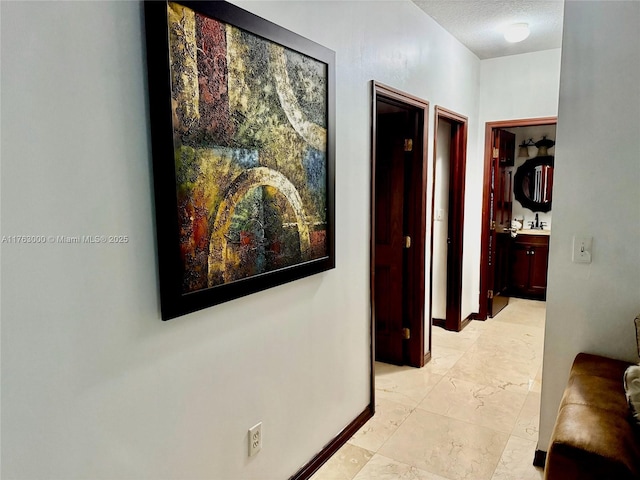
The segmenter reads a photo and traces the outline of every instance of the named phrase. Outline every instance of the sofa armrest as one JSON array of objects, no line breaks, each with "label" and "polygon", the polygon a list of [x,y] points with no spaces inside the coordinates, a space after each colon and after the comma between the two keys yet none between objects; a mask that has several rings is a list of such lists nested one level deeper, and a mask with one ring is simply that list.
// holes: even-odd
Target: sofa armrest
[{"label": "sofa armrest", "polygon": [[545,468],[545,480],[628,480],[640,478],[640,440],[638,429],[631,422],[623,386],[623,374],[629,363],[594,355],[581,353],[575,359],[561,403],[549,447]]}]

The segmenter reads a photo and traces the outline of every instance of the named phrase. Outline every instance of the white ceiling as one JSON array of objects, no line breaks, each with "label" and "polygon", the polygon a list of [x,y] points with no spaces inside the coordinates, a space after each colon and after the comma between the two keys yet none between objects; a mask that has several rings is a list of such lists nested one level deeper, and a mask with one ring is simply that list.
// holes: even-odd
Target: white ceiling
[{"label": "white ceiling", "polygon": [[[563,0],[411,0],[481,59],[485,59],[556,48],[560,48],[562,38]],[[528,23],[531,31],[530,37],[519,43],[509,43],[504,39],[502,31],[504,27],[514,23]]]}]

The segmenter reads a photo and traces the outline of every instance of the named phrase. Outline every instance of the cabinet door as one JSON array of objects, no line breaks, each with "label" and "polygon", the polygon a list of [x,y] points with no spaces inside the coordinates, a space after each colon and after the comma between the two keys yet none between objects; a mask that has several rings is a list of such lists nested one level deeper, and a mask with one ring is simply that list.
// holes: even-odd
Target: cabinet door
[{"label": "cabinet door", "polygon": [[516,135],[512,133],[505,130],[499,130],[497,135],[499,139],[499,164],[502,166],[514,166],[515,157]]},{"label": "cabinet door", "polygon": [[513,245],[512,250],[511,281],[511,288],[514,293],[527,294],[529,283],[530,257],[529,253],[530,247],[526,244],[521,243],[516,241]]},{"label": "cabinet door", "polygon": [[529,255],[530,259],[530,266],[529,289],[531,293],[542,298],[546,297],[548,257],[548,246],[535,246],[531,248]]},{"label": "cabinet door", "polygon": [[507,292],[510,282],[509,268],[512,239],[510,233],[501,233],[496,235],[496,248],[495,257],[496,267],[494,279],[494,296],[497,295],[507,296]]}]

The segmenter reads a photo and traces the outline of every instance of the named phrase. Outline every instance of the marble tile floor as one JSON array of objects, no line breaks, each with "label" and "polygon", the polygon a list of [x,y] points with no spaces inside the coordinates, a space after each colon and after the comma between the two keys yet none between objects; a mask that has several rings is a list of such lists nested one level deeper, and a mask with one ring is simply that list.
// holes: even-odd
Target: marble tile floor
[{"label": "marble tile floor", "polygon": [[543,479],[543,470],[532,465],[538,434],[545,311],[545,302],[512,298],[508,306],[494,318],[486,321],[473,321],[461,332],[455,333],[436,327],[432,328],[432,359],[424,368],[419,369],[376,363],[375,387],[376,413],[335,455],[312,476],[311,480],[537,480]]}]

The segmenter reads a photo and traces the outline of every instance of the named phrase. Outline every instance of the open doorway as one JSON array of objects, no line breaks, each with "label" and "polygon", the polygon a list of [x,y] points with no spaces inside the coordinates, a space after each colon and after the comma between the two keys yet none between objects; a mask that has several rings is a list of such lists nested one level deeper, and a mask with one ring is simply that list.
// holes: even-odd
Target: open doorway
[{"label": "open doorway", "polygon": [[426,203],[426,169],[427,163],[426,146],[428,102],[373,81],[373,111],[371,209],[371,294],[374,359],[381,362],[422,367],[429,355],[425,350],[425,271]]},{"label": "open doorway", "polygon": [[[480,291],[478,319],[484,319],[495,316],[508,305],[510,294],[528,298],[544,299],[546,295],[546,275],[549,235],[550,220],[551,198],[553,155],[548,154],[547,149],[553,142],[548,137],[555,139],[556,117],[487,122],[485,130],[485,157],[480,272]],[[538,192],[522,197],[523,187],[521,179],[527,165],[531,165]],[[518,224],[522,224],[523,230],[516,231]],[[526,233],[527,237],[522,236],[517,240],[519,233]],[[545,167],[536,169],[535,165]]]},{"label": "open doorway", "polygon": [[431,239],[430,323],[452,331],[460,331],[470,319],[461,319],[464,215],[467,129],[468,118],[439,106],[435,107],[435,130],[433,180]]}]

